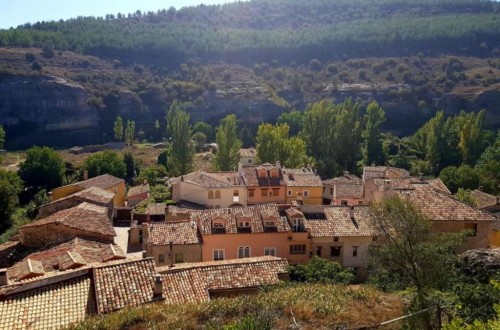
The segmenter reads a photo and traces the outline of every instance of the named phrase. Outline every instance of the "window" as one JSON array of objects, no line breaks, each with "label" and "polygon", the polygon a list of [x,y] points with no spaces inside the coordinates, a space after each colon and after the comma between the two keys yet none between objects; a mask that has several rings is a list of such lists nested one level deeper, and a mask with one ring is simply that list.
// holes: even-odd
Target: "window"
[{"label": "window", "polygon": [[175,263],[183,263],[184,261],[184,257],[183,253],[175,253]]},{"label": "window", "polygon": [[280,189],[278,188],[273,188],[272,191],[272,195],[275,196],[279,196],[280,194]]},{"label": "window", "polygon": [[159,257],[158,262],[160,263],[164,263],[165,261],[165,255],[163,254],[159,254]]},{"label": "window", "polygon": [[339,237],[335,236],[334,236],[333,240],[334,242],[338,242],[339,241]]},{"label": "window", "polygon": [[325,189],[327,188],[323,187],[323,193],[325,193]]},{"label": "window", "polygon": [[316,248],[316,252],[317,256],[321,257],[322,255],[322,247],[320,246]]},{"label": "window", "polygon": [[265,223],[265,227],[275,227],[275,222],[273,221],[266,221]]},{"label": "window", "polygon": [[268,189],[261,189],[261,196],[263,197],[267,197],[268,195]]},{"label": "window", "polygon": [[333,257],[340,257],[341,253],[341,247],[339,246],[331,246],[330,249],[330,256]]},{"label": "window", "polygon": [[472,233],[470,236],[475,237],[477,236],[477,223],[466,223],[465,225],[465,229],[473,232]]},{"label": "window", "polygon": [[305,254],[306,252],[306,245],[302,244],[298,244],[296,245],[290,245],[290,254]]},{"label": "window", "polygon": [[255,190],[252,189],[248,190],[249,197],[254,197],[254,191]]},{"label": "window", "polygon": [[303,230],[303,223],[301,218],[294,218],[292,222],[292,231],[295,232],[302,232]]},{"label": "window", "polygon": [[333,188],[330,188],[330,194],[333,195]]},{"label": "window", "polygon": [[214,199],[214,192],[213,191],[209,191],[208,194],[208,199]]},{"label": "window", "polygon": [[363,201],[358,201],[358,205],[362,205],[363,203]]},{"label": "window", "polygon": [[218,190],[216,190],[215,193],[215,199],[220,199],[221,197],[221,192]]},{"label": "window", "polygon": [[213,260],[215,261],[220,260],[224,260],[224,250],[222,249],[217,249],[213,250]]},{"label": "window", "polygon": [[353,249],[352,251],[352,255],[353,257],[357,257],[358,255],[358,246],[353,246],[352,249]]},{"label": "window", "polygon": [[252,159],[248,159],[248,163],[251,164],[252,163]]},{"label": "window", "polygon": [[292,191],[290,190],[287,191],[287,196],[292,196]]},{"label": "window", "polygon": [[235,203],[239,202],[239,192],[238,190],[234,190],[233,193],[233,203]]},{"label": "window", "polygon": [[250,222],[248,221],[239,221],[238,224],[239,227],[247,228],[250,227]]},{"label": "window", "polygon": [[309,193],[306,189],[305,191],[304,189],[303,194],[304,197],[308,197],[309,195]]},{"label": "window", "polygon": [[250,256],[250,247],[248,246],[240,246],[238,249],[238,258],[249,258]]},{"label": "window", "polygon": [[345,205],[343,206],[348,205],[348,201],[346,200],[341,200],[341,205]]},{"label": "window", "polygon": [[276,256],[276,248],[274,247],[267,247],[269,248],[264,248],[264,255],[267,256]]}]

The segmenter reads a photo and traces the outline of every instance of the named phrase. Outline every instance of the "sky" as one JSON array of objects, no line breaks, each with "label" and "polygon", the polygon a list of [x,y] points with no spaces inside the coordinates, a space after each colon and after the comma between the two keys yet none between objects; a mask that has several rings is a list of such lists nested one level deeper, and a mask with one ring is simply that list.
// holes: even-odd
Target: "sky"
[{"label": "sky", "polygon": [[178,9],[187,6],[193,6],[201,4],[220,4],[228,2],[232,2],[232,0],[0,0],[0,29],[7,29],[11,27],[16,27],[27,22],[34,23],[38,21],[47,21],[63,19],[75,18],[79,16],[104,16],[107,14],[115,14],[119,13],[126,14],[131,13],[137,10],[155,12],[159,9],[167,9],[172,6]]}]

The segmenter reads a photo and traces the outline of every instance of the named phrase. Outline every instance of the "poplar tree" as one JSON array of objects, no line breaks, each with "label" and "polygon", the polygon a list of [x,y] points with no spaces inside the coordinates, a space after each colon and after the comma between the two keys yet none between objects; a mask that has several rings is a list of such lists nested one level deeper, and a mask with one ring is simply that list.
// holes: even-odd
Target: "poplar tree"
[{"label": "poplar tree", "polygon": [[217,154],[214,159],[214,168],[219,171],[229,171],[233,170],[237,167],[239,159],[239,151],[242,145],[242,141],[238,138],[237,125],[237,117],[233,114],[228,115],[220,121],[220,125],[216,129],[216,142],[218,146]]},{"label": "poplar tree", "polygon": [[123,139],[123,132],[124,130],[123,125],[123,121],[121,117],[119,116],[118,115],[114,123],[114,136],[115,140],[120,141]]},{"label": "poplar tree", "polygon": [[169,111],[167,114],[167,131],[172,142],[169,150],[168,167],[171,176],[179,176],[191,172],[193,168],[194,162],[193,158],[195,152],[193,144],[191,143],[192,131],[189,121],[190,117],[189,114],[182,110],[181,106],[176,100],[171,106]]}]

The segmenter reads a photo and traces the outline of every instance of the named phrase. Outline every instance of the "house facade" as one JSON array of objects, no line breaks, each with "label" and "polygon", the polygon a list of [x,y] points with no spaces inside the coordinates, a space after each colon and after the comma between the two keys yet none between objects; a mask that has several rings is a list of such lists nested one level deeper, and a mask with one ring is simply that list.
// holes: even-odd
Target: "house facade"
[{"label": "house facade", "polygon": [[363,198],[364,188],[362,180],[346,171],[343,176],[322,181],[323,187],[323,204],[328,205],[358,205],[363,204]]},{"label": "house facade", "polygon": [[199,205],[208,209],[213,208],[222,208],[243,206],[247,205],[247,197],[246,188],[236,172],[210,172],[197,171],[171,180],[172,199],[178,202],[185,201]]},{"label": "house facade", "polygon": [[268,203],[284,204],[286,201],[286,187],[284,183],[281,167],[277,163],[276,165],[265,163],[258,166],[243,166],[240,162],[239,167],[239,175],[246,186],[247,194],[247,201],[248,205],[252,205]]},{"label": "house facade", "polygon": [[283,177],[286,188],[286,203],[290,204],[294,202],[305,205],[323,205],[323,185],[318,175],[314,173],[312,169],[308,168],[303,168],[301,169],[282,169]]},{"label": "house facade", "polygon": [[101,175],[93,178],[87,179],[87,175],[84,173],[84,180],[73,184],[55,188],[50,192],[51,196],[51,201],[55,201],[70,195],[89,188],[94,187],[102,189],[114,194],[113,202],[114,206],[122,206],[125,204],[126,196],[126,188],[124,180],[108,174]]}]

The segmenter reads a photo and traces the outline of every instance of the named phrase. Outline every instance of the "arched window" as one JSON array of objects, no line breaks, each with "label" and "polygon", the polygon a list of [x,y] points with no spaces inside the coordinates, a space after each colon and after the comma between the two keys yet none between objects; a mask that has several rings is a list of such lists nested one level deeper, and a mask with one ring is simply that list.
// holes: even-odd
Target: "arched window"
[{"label": "arched window", "polygon": [[214,199],[214,192],[210,190],[208,193],[208,199]]},{"label": "arched window", "polygon": [[215,199],[220,199],[221,198],[221,194],[219,190],[216,190],[215,193]]}]

